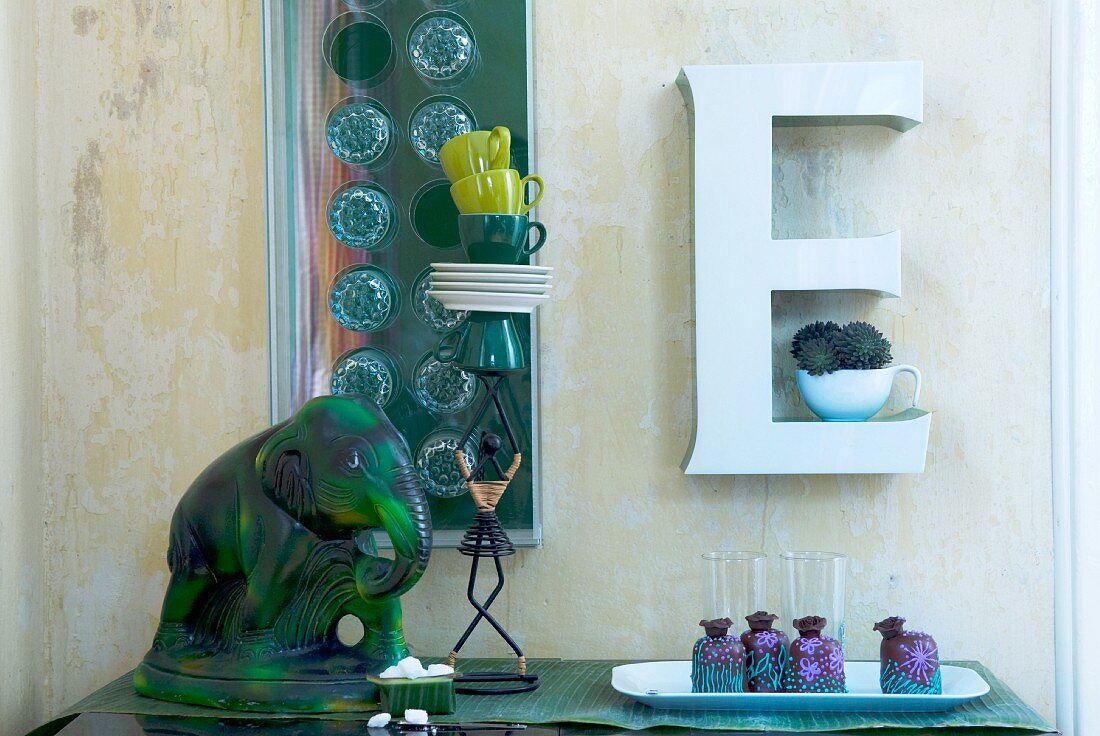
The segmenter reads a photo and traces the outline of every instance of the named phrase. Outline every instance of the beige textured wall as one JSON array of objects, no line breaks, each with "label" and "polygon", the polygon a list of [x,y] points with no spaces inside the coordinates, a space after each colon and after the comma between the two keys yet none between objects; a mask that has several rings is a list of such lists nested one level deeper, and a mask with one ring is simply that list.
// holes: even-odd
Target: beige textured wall
[{"label": "beige textured wall", "polygon": [[[540,214],[555,236],[544,260],[558,268],[556,301],[543,312],[543,450],[546,547],[508,560],[510,586],[496,609],[533,656],[684,657],[694,636],[701,577],[695,555],[712,548],[829,548],[852,555],[848,616],[853,658],[874,657],[871,621],[897,611],[938,635],[945,657],[980,658],[1048,715],[1052,712],[1051,563],[1048,403],[1048,2],[828,0],[811,3],[734,0],[535,0],[539,171],[553,187]],[[164,0],[88,5],[67,1],[38,5],[38,200],[43,270],[46,505],[47,708],[56,710],[133,665],[149,643],[166,578],[163,551],[169,513],[188,482],[220,450],[266,422],[266,356],[259,19],[254,1],[175,3]],[[815,316],[870,317],[894,339],[896,357],[926,371],[925,405],[936,410],[927,472],[917,477],[684,477],[678,468],[690,431],[691,331],[687,120],[674,78],[681,64],[911,59],[926,63],[926,123],[904,136],[878,129],[790,130],[776,133],[776,236],[904,232],[904,299],[884,301],[814,297],[784,298],[775,305],[777,336]],[[465,623],[465,558],[442,550],[407,604],[408,636],[421,653],[446,653]],[[1013,660],[1006,631],[1032,635],[1032,661]],[[797,403],[781,350],[777,403]],[[500,652],[490,636],[478,635],[468,653]],[[23,661],[32,672],[40,658],[26,651]]]},{"label": "beige textured wall", "polygon": [[130,3],[42,3],[38,5],[40,241],[43,245],[45,320],[44,396],[48,514],[47,540],[49,705],[57,710],[133,666],[150,643],[167,577],[164,556],[169,518],[176,499],[211,458],[266,423],[267,397],[261,45],[259,3],[140,0]]}]

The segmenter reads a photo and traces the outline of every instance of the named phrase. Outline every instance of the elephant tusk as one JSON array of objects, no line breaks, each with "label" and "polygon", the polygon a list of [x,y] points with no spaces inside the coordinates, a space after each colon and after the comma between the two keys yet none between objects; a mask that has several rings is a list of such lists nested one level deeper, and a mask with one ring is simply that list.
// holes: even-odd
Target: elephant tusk
[{"label": "elephant tusk", "polygon": [[382,505],[376,505],[375,510],[378,515],[382,527],[389,536],[394,550],[401,556],[411,559],[415,554],[415,541],[408,538],[398,519]]}]

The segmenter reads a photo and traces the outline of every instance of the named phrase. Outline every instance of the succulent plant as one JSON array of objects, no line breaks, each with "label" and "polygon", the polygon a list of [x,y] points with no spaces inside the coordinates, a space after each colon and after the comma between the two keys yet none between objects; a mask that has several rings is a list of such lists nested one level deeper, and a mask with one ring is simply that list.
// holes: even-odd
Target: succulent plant
[{"label": "succulent plant", "polygon": [[836,371],[841,365],[835,348],[830,339],[822,338],[812,338],[801,343],[797,359],[799,369],[807,371],[810,375],[817,376]]},{"label": "succulent plant", "polygon": [[837,334],[841,328],[835,322],[829,321],[827,322],[815,321],[804,326],[797,331],[792,340],[791,354],[798,360],[800,356],[801,346],[806,342],[813,339],[822,339],[829,340]]},{"label": "succulent plant", "polygon": [[859,321],[849,323],[842,328],[838,334],[834,335],[831,341],[842,369],[870,370],[885,367],[891,360],[891,344],[876,328],[868,323]]}]

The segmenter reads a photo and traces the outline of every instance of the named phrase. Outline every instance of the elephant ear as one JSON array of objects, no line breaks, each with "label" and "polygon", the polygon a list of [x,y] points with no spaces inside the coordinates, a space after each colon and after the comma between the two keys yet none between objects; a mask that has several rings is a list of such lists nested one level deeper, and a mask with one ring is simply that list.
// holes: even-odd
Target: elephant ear
[{"label": "elephant ear", "polygon": [[283,507],[294,517],[298,519],[315,511],[315,500],[312,485],[309,479],[309,464],[303,448],[303,440],[292,421],[273,434],[261,448],[257,457],[257,467],[264,486]]}]

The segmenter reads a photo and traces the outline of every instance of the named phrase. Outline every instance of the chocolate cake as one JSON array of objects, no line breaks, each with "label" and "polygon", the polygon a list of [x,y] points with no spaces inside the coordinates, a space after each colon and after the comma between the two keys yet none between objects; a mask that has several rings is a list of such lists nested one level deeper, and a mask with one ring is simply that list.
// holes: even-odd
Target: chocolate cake
[{"label": "chocolate cake", "polygon": [[741,634],[741,642],[745,652],[746,683],[745,688],[746,692],[773,693],[783,691],[782,679],[784,668],[789,657],[789,638],[783,630],[772,630],[772,625],[778,617],[762,610],[745,617],[750,628]]},{"label": "chocolate cake", "polygon": [[790,656],[784,669],[783,688],[784,692],[805,693],[846,693],[843,649],[837,640],[822,633],[828,621],[822,616],[809,616],[794,620],[793,625],[801,634],[790,646]]},{"label": "chocolate cake", "polygon": [[696,641],[693,649],[691,677],[693,693],[743,693],[744,681],[744,651],[739,637],[728,635],[728,630],[732,625],[732,620],[728,618],[700,621],[699,625],[704,627],[706,635]]},{"label": "chocolate cake", "polygon": [[894,616],[874,624],[874,630],[880,632],[883,638],[880,647],[880,684],[883,694],[942,694],[942,685],[937,643],[931,635],[921,632],[904,630],[905,618]]}]

